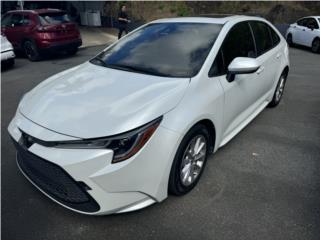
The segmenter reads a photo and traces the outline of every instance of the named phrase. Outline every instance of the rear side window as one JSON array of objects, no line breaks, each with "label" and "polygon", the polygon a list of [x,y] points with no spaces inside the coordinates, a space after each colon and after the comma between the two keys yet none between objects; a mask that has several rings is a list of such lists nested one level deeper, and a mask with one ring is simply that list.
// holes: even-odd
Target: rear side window
[{"label": "rear side window", "polygon": [[23,17],[23,21],[22,24],[24,25],[28,25],[32,24],[32,21],[28,15],[24,15]]},{"label": "rear side window", "polygon": [[250,23],[254,34],[256,46],[257,48],[257,55],[259,56],[261,55],[273,47],[273,43],[269,29],[269,27],[266,23],[255,21],[251,22]]},{"label": "rear side window", "polygon": [[230,30],[225,39],[213,64],[209,72],[209,77],[216,76],[226,74],[229,64],[237,57],[249,57],[253,58],[257,56],[256,55],[254,43],[248,22],[242,22],[237,24]]},{"label": "rear side window", "polygon": [[19,14],[12,14],[11,21],[11,25],[15,27],[18,26],[22,26],[23,24],[23,16]]},{"label": "rear side window", "polygon": [[39,14],[40,23],[43,25],[53,24],[57,24],[69,22],[71,21],[69,17],[66,13],[62,12],[57,12],[51,13],[53,12],[47,12],[49,13]]}]

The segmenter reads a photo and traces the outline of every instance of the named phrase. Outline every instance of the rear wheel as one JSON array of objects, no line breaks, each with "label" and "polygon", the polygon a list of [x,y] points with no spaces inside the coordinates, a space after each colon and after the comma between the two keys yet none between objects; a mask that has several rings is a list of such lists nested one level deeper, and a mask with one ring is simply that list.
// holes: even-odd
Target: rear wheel
[{"label": "rear wheel", "polygon": [[29,40],[27,40],[23,45],[24,51],[26,55],[30,61],[36,61],[40,60],[40,54],[35,43]]},{"label": "rear wheel", "polygon": [[77,53],[78,49],[78,47],[73,48],[69,49],[65,52],[67,52],[67,54],[71,55],[75,55]]},{"label": "rear wheel", "polygon": [[288,34],[287,36],[287,40],[286,38],[288,44],[290,47],[293,46],[292,34]]},{"label": "rear wheel", "polygon": [[280,78],[279,80],[275,91],[271,102],[269,103],[268,107],[276,107],[280,102],[283,95],[286,81],[287,75],[286,73],[283,73]]},{"label": "rear wheel", "polygon": [[171,169],[169,181],[169,192],[175,195],[183,195],[192,190],[196,185],[200,178],[205,166],[209,152],[210,146],[210,138],[209,133],[206,127],[202,124],[198,124],[189,131],[183,139],[179,147],[177,152]]},{"label": "rear wheel", "polygon": [[311,49],[312,51],[312,52],[316,53],[320,52],[320,39],[318,38],[317,38],[313,40]]}]

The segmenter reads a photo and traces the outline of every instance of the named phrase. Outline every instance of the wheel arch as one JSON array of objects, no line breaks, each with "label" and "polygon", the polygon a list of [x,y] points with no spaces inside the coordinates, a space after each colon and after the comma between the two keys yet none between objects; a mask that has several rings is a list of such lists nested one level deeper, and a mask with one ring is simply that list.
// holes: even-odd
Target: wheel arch
[{"label": "wheel arch", "polygon": [[213,152],[215,148],[216,138],[216,129],[214,124],[210,119],[206,118],[198,121],[190,127],[188,131],[189,131],[194,127],[197,125],[201,124],[204,125],[207,129],[210,135],[210,153],[214,153]]},{"label": "wheel arch", "polygon": [[289,67],[290,66],[286,65],[282,72],[283,75],[284,73],[287,78],[289,71]]}]

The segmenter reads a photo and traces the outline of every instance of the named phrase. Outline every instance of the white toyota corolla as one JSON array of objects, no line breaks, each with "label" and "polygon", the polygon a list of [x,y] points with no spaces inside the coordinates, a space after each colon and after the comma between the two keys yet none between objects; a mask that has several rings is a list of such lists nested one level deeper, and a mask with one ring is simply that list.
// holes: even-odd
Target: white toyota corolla
[{"label": "white toyota corolla", "polygon": [[305,17],[300,19],[295,23],[291,24],[287,30],[286,34],[286,38],[289,45],[297,44],[302,45],[308,47],[310,47],[312,51],[316,53],[320,51],[320,16],[311,16],[309,17]]},{"label": "white toyota corolla", "polygon": [[9,131],[17,149],[17,162],[21,171],[39,190],[58,203],[77,212],[95,215],[133,211],[164,200],[169,193],[177,195],[185,194],[195,187],[203,171],[209,154],[216,151],[231,139],[267,106],[275,106],[280,102],[289,70],[288,49],[286,41],[271,24],[262,18],[241,16],[219,18],[200,17],[192,18],[178,18],[158,20],[142,26],[106,49],[89,61],[51,77],[24,95],[9,126]]}]

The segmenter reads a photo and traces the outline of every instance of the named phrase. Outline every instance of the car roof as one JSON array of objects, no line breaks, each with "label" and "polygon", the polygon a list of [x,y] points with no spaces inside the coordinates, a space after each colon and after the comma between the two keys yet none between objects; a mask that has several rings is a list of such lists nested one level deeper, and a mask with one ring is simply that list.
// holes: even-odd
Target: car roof
[{"label": "car roof", "polygon": [[8,11],[8,13],[32,13],[37,14],[52,13],[56,13],[63,12],[65,11],[58,9],[54,9],[49,8],[45,9],[41,9],[27,10],[16,10]]},{"label": "car roof", "polygon": [[320,16],[304,16],[306,17],[302,17],[297,20],[300,20],[306,18],[320,18]]},{"label": "car roof", "polygon": [[265,21],[265,19],[260,17],[251,16],[239,15],[218,15],[209,14],[205,15],[201,15],[196,17],[184,17],[168,18],[160,19],[150,22],[153,23],[176,22],[186,22],[203,23],[224,24],[228,22],[234,21],[235,22],[239,21],[252,20],[260,20]]}]

